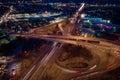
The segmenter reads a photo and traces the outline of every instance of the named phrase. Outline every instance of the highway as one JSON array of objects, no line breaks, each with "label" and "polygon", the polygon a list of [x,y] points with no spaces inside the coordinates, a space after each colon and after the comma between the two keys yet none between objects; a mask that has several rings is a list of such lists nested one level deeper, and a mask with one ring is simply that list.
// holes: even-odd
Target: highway
[{"label": "highway", "polygon": [[[59,41],[55,40],[56,41],[58,42],[62,41],[60,42],[68,43],[76,45],[80,45],[90,48],[90,49],[92,52],[93,53],[99,56],[100,57],[96,59],[100,59],[93,65],[89,66],[89,68],[82,72],[67,69],[61,68],[58,69],[62,69],[60,70],[64,71],[68,73],[72,73],[71,72],[75,74],[75,73],[79,73],[79,75],[82,75],[78,77],[75,77],[75,79],[77,78],[78,80],[82,78],[92,76],[96,74],[105,73],[103,72],[109,71],[116,68],[116,67],[120,66],[119,64],[118,66],[119,62],[119,58],[120,59],[118,54],[114,53],[119,51],[119,47],[117,48],[112,47],[115,45],[111,46],[109,46],[95,45],[82,42],[77,43],[79,42],[75,41],[69,40],[59,40],[59,39],[57,40]],[[47,38],[45,39],[49,41],[51,40],[52,41],[55,41],[54,40],[55,39]],[[98,62],[99,60],[99,64]],[[57,78],[56,80],[58,80]],[[109,53],[111,54],[108,54]],[[112,56],[109,56],[110,55]]]},{"label": "highway", "polygon": [[46,67],[49,62],[56,52],[60,47],[60,45],[56,43],[55,42],[52,46],[52,47],[51,51],[46,54],[38,64],[36,68],[36,69],[29,78],[29,80],[40,80],[41,78],[41,77],[45,71],[46,69]]},{"label": "highway", "polygon": [[[70,22],[72,23],[68,23],[72,25],[71,28],[68,29],[68,34],[71,35],[69,34],[74,34],[75,28],[75,26],[78,21],[77,17],[78,17],[80,13],[81,16],[81,11],[84,9],[85,5],[85,4],[84,2],[76,12],[73,17],[71,21]],[[80,18],[79,21],[81,20]]]},{"label": "highway", "polygon": [[[109,46],[111,42],[111,44],[120,45],[118,42],[104,39],[98,38],[91,38],[79,36],[67,35],[62,36],[60,35],[39,35],[37,36],[39,37],[53,38],[60,39],[64,39],[69,40],[67,39],[72,40],[80,40],[86,42],[90,42],[103,43],[103,42],[108,43]],[[33,37],[31,36],[36,36],[38,35],[36,35],[32,34],[34,35],[30,36]]]},{"label": "highway", "polygon": [[[46,40],[56,42],[62,43],[66,44],[65,43],[69,44],[78,45],[83,45],[87,47],[89,46],[90,47],[94,47],[100,49],[104,49],[102,50],[107,49],[109,49],[111,51],[115,51],[111,53],[113,57],[119,58],[119,53],[115,53],[118,52],[119,52],[119,50],[120,46],[118,46],[114,44],[108,43],[100,40],[99,39],[100,43],[96,45],[97,44],[89,43],[88,43],[88,40],[90,40],[96,41],[96,39],[87,38],[75,36],[64,36],[66,35],[62,36],[50,35],[42,35],[36,36],[38,35],[34,36],[36,35],[31,35],[32,37]],[[103,61],[100,60],[102,59],[98,60],[102,62],[100,64],[97,63],[93,65],[88,69],[91,69],[85,72],[81,73],[81,76],[77,77],[75,77],[75,79],[78,78],[76,79],[84,78],[86,75],[87,77],[100,73],[98,74],[103,73],[105,73],[103,72],[109,71],[113,69],[114,69],[120,65],[115,65],[117,64],[116,61],[117,60],[111,59],[110,60],[108,55],[108,59],[106,56],[105,60],[101,60]],[[92,71],[95,70],[97,68],[102,68],[104,62],[105,65],[106,64],[104,69],[99,71],[100,70]],[[62,69],[62,70],[70,72],[74,72],[76,71],[66,70],[67,69]],[[87,41],[83,42],[84,41],[79,41],[81,40],[87,40]],[[107,61],[106,63],[107,59],[110,61],[109,64]],[[96,52],[97,54],[95,55],[98,55],[98,52]],[[102,58],[105,56],[100,57]],[[46,60],[48,61],[51,59],[47,60],[49,59]],[[36,74],[37,76],[37,71]],[[101,56],[100,54],[99,56]]]},{"label": "highway", "polygon": [[[91,54],[95,54],[94,60],[96,57],[97,59],[97,61],[95,60],[93,65],[89,65],[89,68],[85,68],[84,70],[80,69],[82,70],[79,70],[75,69],[77,70],[68,69],[64,67],[60,66],[57,66],[57,68],[67,73],[68,73],[69,76],[72,72],[72,75],[75,75],[76,74],[76,76],[74,76],[74,78],[67,79],[68,80],[74,80],[74,79],[78,80],[82,78],[86,78],[94,75],[103,73],[114,69],[120,66],[119,64],[120,56],[119,58],[118,54],[114,53],[116,52],[116,48],[103,46],[97,45],[92,45],[92,44],[90,45],[86,44],[82,44],[82,46],[86,47],[93,53]],[[75,41],[70,43],[73,43],[71,44],[78,45]],[[65,73],[61,73],[62,76],[61,75],[61,79],[62,80],[63,80],[62,74],[64,74]],[[54,79],[56,80],[60,80],[60,79],[56,78],[58,79]],[[53,73],[57,73],[59,72],[55,72]],[[59,75],[60,74],[56,75],[59,76]],[[90,62],[89,64],[91,64]],[[67,75],[66,77],[68,77]],[[119,48],[118,49],[119,51]],[[67,80],[65,79],[64,80]]]},{"label": "highway", "polygon": [[[118,61],[116,64],[116,60],[113,59],[117,58],[118,60],[119,56],[120,53],[118,53],[120,48],[120,46],[118,46],[114,44],[106,42],[103,41],[98,39],[99,40],[97,40],[93,38],[86,38],[78,36],[71,36],[71,35],[69,36],[65,35],[61,36],[53,35],[31,35],[28,37],[31,37],[41,39],[47,40],[49,41],[62,43],[67,44],[65,43],[69,44],[78,45],[83,45],[87,47],[92,47],[93,49],[96,48],[102,50],[108,49],[106,50],[110,51],[114,51],[110,53],[112,54],[111,55],[116,58],[111,59],[110,57],[110,60],[108,55],[108,57],[106,57],[102,55],[102,56],[99,54],[98,53],[102,51],[95,52],[97,53],[95,54],[101,56],[99,60],[101,63],[99,64],[97,63],[93,65],[86,71],[82,73],[79,74],[82,75],[74,78],[75,79],[77,78],[78,80],[85,77],[86,76],[88,77],[93,75],[103,73],[107,71],[109,71],[113,69],[114,69],[120,65],[117,65]],[[56,48],[58,47],[54,46],[54,48],[52,48],[51,52],[47,54],[51,54],[46,56],[42,59],[42,63],[41,61],[38,66],[40,66],[35,71],[32,76],[32,77],[29,78],[29,80],[35,80],[33,79],[38,78],[38,80],[40,80],[40,77],[36,77],[44,73],[46,69],[46,67],[49,62],[49,60],[50,62],[52,57],[53,59],[52,54],[53,56],[56,52],[57,50]],[[101,42],[98,44],[89,43],[88,40],[97,41]],[[71,73],[71,72],[75,73],[77,72],[69,70],[63,69],[61,69],[61,70]],[[99,69],[100,67],[100,70],[96,70],[97,68]],[[105,58],[104,60],[100,60],[104,58]],[[108,63],[107,60],[109,60],[109,61]],[[103,65],[104,67],[104,68],[102,67]],[[104,66],[103,64],[104,62]]]},{"label": "highway", "polygon": [[59,35],[42,35],[33,34],[29,35],[13,35],[16,36],[28,37],[32,37],[35,38],[48,40],[53,41],[63,42],[64,44],[64,42],[69,43],[71,42],[69,41],[74,41],[88,43],[95,44],[93,43],[106,46],[110,46],[113,47],[114,45],[114,49],[115,48],[119,47],[119,45],[116,41],[112,41],[104,39],[96,38],[90,38],[78,36],[68,35],[61,35],[63,36]]},{"label": "highway", "polygon": [[[40,80],[41,77],[40,76],[42,76],[42,73],[44,73],[45,69],[46,69],[46,66],[49,62],[54,54],[57,52],[57,49],[61,48],[62,44],[58,44],[58,43],[54,42],[53,46],[51,47],[52,48],[50,52],[47,53],[42,59],[42,60],[36,64],[38,64],[37,67],[36,66],[33,66],[31,69],[22,80],[27,80],[28,78],[29,80]],[[58,25],[59,29],[62,31],[63,35],[65,33],[61,25]],[[34,32],[34,30],[30,31],[30,33]],[[71,29],[72,32],[73,28]],[[36,36],[33,36],[33,37],[36,37]],[[83,7],[83,4],[82,7]],[[29,74],[32,73],[32,74]],[[80,10],[79,11],[80,11]],[[70,32],[69,32],[70,33]],[[34,69],[35,69],[35,70]],[[33,71],[34,70],[34,71]],[[31,76],[30,76],[31,75]]]},{"label": "highway", "polygon": [[[89,40],[92,41],[93,40],[93,41],[97,41],[98,40],[94,40],[93,39],[91,40],[91,38],[86,38],[88,39],[81,37],[83,38],[79,38],[76,40],[71,40],[67,39],[69,40],[58,38],[53,38],[45,37],[33,36],[35,38],[44,39],[45,40],[52,41],[56,41],[57,42],[70,44],[77,45],[92,45],[90,46],[94,45],[92,46],[96,45],[103,46],[116,49],[119,50],[120,46],[110,43],[102,41],[99,41],[101,43],[96,44],[92,44],[95,42],[91,43],[90,43],[87,41],[86,42],[81,40]],[[79,41],[80,40],[82,41]]]},{"label": "highway", "polygon": [[[120,66],[119,63],[120,57],[117,57],[119,56],[115,53],[113,52],[117,50],[113,49],[112,49],[108,47],[100,46],[96,46],[96,50],[99,50],[95,52],[97,53],[95,54],[99,55],[100,59],[99,58],[99,63],[98,65],[96,61],[96,65],[95,65],[92,67],[88,69],[87,69],[85,73],[83,71],[83,75],[82,73],[78,76],[76,76],[72,78],[68,79],[69,80],[80,80],[84,78],[88,78],[94,75],[101,74],[112,70],[115,69]],[[91,49],[94,50],[94,48]],[[105,53],[102,52],[105,51]]]},{"label": "highway", "polygon": [[[67,44],[65,43],[70,44],[79,45],[83,45],[87,47],[89,46],[90,47],[95,47],[92,49],[96,48],[101,49],[103,50],[107,48],[108,49],[111,51],[115,51],[111,53],[114,58],[115,56],[115,59],[120,57],[119,56],[120,53],[118,53],[120,48],[118,45],[113,44],[106,41],[105,42],[100,39],[88,38],[78,36],[66,35],[59,36],[57,35],[38,35],[32,34],[30,35],[23,35],[24,38],[24,36],[31,37],[41,39],[42,39],[50,41],[62,43]],[[99,55],[100,56],[101,56],[99,60],[101,63],[99,64],[97,63],[91,66],[90,67],[90,68],[85,71],[81,73],[77,77],[73,77],[72,79],[70,78],[69,80],[71,79],[71,80],[74,79],[78,80],[85,77],[89,77],[97,74],[103,73],[107,71],[109,71],[113,69],[114,69],[120,65],[116,65],[119,63],[117,62],[116,64],[116,60],[110,58],[110,60],[108,55],[108,58],[102,55],[103,56]],[[34,80],[36,77],[36,80],[40,80],[41,76],[40,78],[40,74],[42,76],[44,72],[45,72],[47,68],[46,67],[48,64],[50,60],[51,62],[51,58],[53,58],[52,55],[54,55],[57,51],[56,46],[56,48],[52,48],[50,52],[46,54],[51,54],[49,55],[45,55],[47,56],[43,57],[42,62],[40,60],[40,64],[39,62],[38,67],[36,67],[32,66],[34,67],[30,69],[36,68],[34,69],[36,70],[30,71],[32,72],[31,76],[32,75],[28,80]],[[72,73],[71,72],[75,73],[77,72],[73,71],[59,68],[62,70],[66,72]],[[89,43],[89,39],[91,41],[99,41],[99,44],[97,44]],[[97,54],[95,55],[98,55],[98,52],[96,52]],[[105,58],[104,60],[100,60],[104,58]],[[96,69],[100,69],[101,70],[96,70]],[[109,62],[106,61],[109,60]],[[103,65],[104,67],[104,68],[102,67]],[[101,52],[100,50],[99,52]],[[104,62],[104,66],[103,64]]]},{"label": "highway", "polygon": [[41,54],[40,52],[37,58],[34,62],[35,63],[31,63],[33,64],[25,71],[20,80],[28,80],[28,79],[32,74],[32,72],[34,72],[38,66],[38,63],[40,63],[43,57],[47,56],[50,51],[51,51],[52,47],[50,47],[54,44],[48,42],[45,46],[45,47],[44,51],[43,49]]},{"label": "highway", "polygon": [[[114,69],[120,66],[119,64],[120,56],[120,46],[115,44],[114,43],[116,42],[97,38],[87,38],[79,36],[73,36],[72,33],[74,33],[75,26],[76,22],[78,22],[77,18],[82,10],[83,10],[85,6],[84,2],[82,5],[75,14],[72,20],[70,21],[72,22],[67,24],[72,26],[66,31],[61,27],[63,27],[62,25],[58,25],[58,27],[62,33],[62,35],[44,35],[34,34],[35,31],[40,28],[33,29],[27,34],[17,35],[13,35],[16,36],[29,37],[41,39],[49,41],[54,42],[53,44],[47,44],[45,50],[40,54],[39,54],[37,59],[36,60],[30,67],[22,76],[20,80],[41,80],[41,78],[44,74],[48,68],[47,67],[51,61],[52,60],[54,60],[56,56],[59,49],[61,49],[62,45],[65,44],[71,44],[79,46],[81,45],[90,49],[93,54],[94,52],[94,64],[92,63],[88,65],[90,66],[82,70],[74,70],[65,68],[60,65],[56,65],[57,68],[62,71],[68,73],[68,75],[72,73],[72,75],[76,75],[72,77],[70,75],[70,78],[64,80],[79,80],[83,78],[89,77],[94,75],[103,73]],[[0,21],[0,24],[7,21],[9,15],[12,11],[11,7],[10,10],[6,13],[3,16]],[[44,28],[49,27],[54,24],[50,24],[50,25],[45,26]],[[55,79],[58,80],[63,80],[62,76],[61,78],[59,77],[61,79]],[[55,22],[55,26],[56,24]],[[79,20],[80,22],[80,19]]]},{"label": "highway", "polygon": [[[78,21],[76,20],[78,15],[81,11],[84,8],[85,4],[82,4],[82,5],[78,10],[75,15],[73,21],[70,21],[73,23],[67,23],[73,26],[69,28],[67,32],[65,32],[61,25],[58,26],[60,30],[63,34],[64,35],[42,35],[34,34],[34,31],[38,29],[40,29],[39,28],[32,30],[31,30],[29,34],[23,35],[15,35],[18,36],[27,37],[31,37],[45,40],[54,42],[54,44],[53,44],[46,49],[45,52],[42,53],[44,56],[38,58],[38,59],[34,65],[32,65],[32,66],[29,70],[21,80],[41,80],[42,74],[43,76],[46,71],[50,61],[55,58],[53,56],[57,54],[59,48],[60,49],[62,45],[57,43],[70,44],[77,45],[81,45],[90,49],[96,56],[95,56],[99,62],[95,62],[95,64],[91,65],[84,71],[83,72],[77,71],[66,69],[62,67],[58,66],[56,67],[63,71],[69,73],[67,74],[71,73],[76,74],[74,73],[79,73],[79,74],[71,78],[70,76],[69,80],[78,80],[82,78],[91,76],[96,74],[103,73],[110,70],[114,69],[119,66],[118,63],[120,53],[119,52],[120,46],[111,43],[115,43],[112,40],[110,44],[109,41],[101,39],[95,38],[87,38],[79,36],[74,36],[70,34],[73,33],[75,28],[75,23]],[[109,50],[110,51],[110,55],[112,55],[111,58],[108,54]],[[55,79],[57,80],[61,80],[62,78],[60,79]],[[97,44],[95,43],[98,42]],[[49,27],[48,25],[47,27]],[[100,53],[102,54],[99,54]]]}]

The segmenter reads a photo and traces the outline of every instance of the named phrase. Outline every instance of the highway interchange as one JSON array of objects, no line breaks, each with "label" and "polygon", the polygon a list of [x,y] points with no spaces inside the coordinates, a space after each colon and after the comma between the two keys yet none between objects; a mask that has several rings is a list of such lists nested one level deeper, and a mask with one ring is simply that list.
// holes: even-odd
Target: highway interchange
[{"label": "highway interchange", "polygon": [[[49,44],[47,45],[45,50],[43,51],[42,56],[40,55],[33,64],[30,68],[30,69],[26,70],[29,71],[25,73],[21,79],[22,80],[40,80],[42,76],[43,75],[44,75],[49,66],[50,63],[54,60],[57,55],[58,50],[60,50],[62,48],[63,44],[70,44],[77,45],[81,45],[85,47],[86,47],[91,50],[94,55],[96,56],[93,62],[95,63],[91,65],[87,68],[85,68],[83,72],[78,71],[64,68],[58,65],[56,65],[57,69],[59,69],[64,72],[68,75],[70,75],[70,77],[66,77],[65,79],[62,77],[63,75],[59,76],[62,78],[60,79],[56,78],[56,80],[79,80],[82,78],[88,77],[94,75],[103,73],[111,70],[116,68],[120,66],[119,64],[120,56],[120,50],[119,52],[120,46],[113,43],[116,43],[114,42],[109,43],[107,40],[103,40],[96,38],[88,38],[77,36],[70,35],[74,32],[75,24],[77,22],[79,22],[76,19],[80,12],[84,6],[86,4],[83,4],[78,10],[75,15],[70,24],[69,22],[68,25],[71,24],[73,24],[66,33],[60,24],[59,26],[58,26],[60,30],[63,34],[64,35],[46,35],[34,34],[35,29],[32,31],[30,33],[21,35],[22,34],[13,35],[13,36],[30,37],[46,40],[54,42],[52,43],[54,44]],[[2,23],[4,20],[5,22],[7,18],[10,13],[9,12],[5,14],[6,16],[5,18],[1,19],[0,23]],[[51,27],[49,26],[48,26],[46,27]],[[72,72],[73,76],[71,74]],[[10,11],[11,13],[11,10]]]},{"label": "highway interchange", "polygon": [[[116,68],[120,66],[119,63],[120,52],[119,49],[120,48],[119,45],[113,44],[115,43],[111,41],[111,43],[110,44],[107,40],[103,40],[96,38],[88,38],[77,36],[73,36],[70,34],[64,35],[66,34],[62,35],[42,35],[36,34],[35,35],[33,30],[32,32],[34,33],[32,33],[25,35],[21,35],[19,36],[27,37],[31,37],[35,38],[42,39],[50,41],[52,41],[55,43],[51,46],[51,50],[47,52],[45,56],[43,57],[41,61],[37,63],[37,65],[32,67],[30,71],[31,72],[33,73],[29,75],[29,78],[27,74],[28,79],[27,77],[26,79],[26,76],[20,80],[40,80],[42,75],[44,75],[48,67],[51,62],[51,61],[55,59],[54,57],[56,57],[53,55],[57,55],[57,51],[61,48],[63,44],[70,44],[77,45],[81,45],[86,47],[92,51],[96,56],[97,57],[94,57],[98,59],[95,59],[94,64],[89,66],[89,67],[82,72],[77,71],[75,70],[71,70],[61,67],[57,65],[58,69],[59,69],[69,74],[70,73],[74,73],[74,76],[71,78],[70,79],[71,75],[68,79],[66,77],[65,80],[81,80],[79,79],[84,78],[98,74],[100,74],[111,70]],[[73,25],[71,29],[69,32],[69,33],[72,32],[73,28]],[[64,33],[63,31],[64,30],[60,28],[59,27],[60,31]],[[63,79],[62,76],[64,75],[60,75],[61,79],[60,80]],[[54,80],[59,80],[58,77],[57,79]],[[61,42],[62,44],[60,44]]]}]

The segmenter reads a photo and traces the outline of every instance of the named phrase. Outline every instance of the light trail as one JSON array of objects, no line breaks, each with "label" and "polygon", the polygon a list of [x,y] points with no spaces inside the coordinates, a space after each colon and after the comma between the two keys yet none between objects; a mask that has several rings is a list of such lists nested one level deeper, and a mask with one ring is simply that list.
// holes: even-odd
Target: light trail
[{"label": "light trail", "polygon": [[35,64],[26,75],[23,79],[20,80],[27,80],[28,78],[31,74],[31,73],[35,67]]},{"label": "light trail", "polygon": [[89,70],[92,70],[96,68],[98,66],[96,65],[92,66]]}]

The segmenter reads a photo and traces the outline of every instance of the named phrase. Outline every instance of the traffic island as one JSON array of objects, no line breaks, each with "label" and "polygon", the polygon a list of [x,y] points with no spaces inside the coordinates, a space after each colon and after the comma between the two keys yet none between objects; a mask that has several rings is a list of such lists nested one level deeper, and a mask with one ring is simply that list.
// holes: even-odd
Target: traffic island
[{"label": "traffic island", "polygon": [[76,70],[74,69],[78,70],[83,69],[89,67],[89,63],[91,63],[91,60],[92,62],[94,55],[90,52],[91,51],[86,48],[81,46],[76,46],[72,45],[68,44],[70,45],[65,45],[60,52],[60,56],[59,54],[56,61],[56,64],[67,69]]}]

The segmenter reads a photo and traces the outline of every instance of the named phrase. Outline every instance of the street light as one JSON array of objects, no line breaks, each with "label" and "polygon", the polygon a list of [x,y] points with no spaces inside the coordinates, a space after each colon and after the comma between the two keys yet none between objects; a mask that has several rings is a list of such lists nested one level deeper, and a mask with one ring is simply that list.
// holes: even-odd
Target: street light
[{"label": "street light", "polygon": [[85,14],[81,14],[81,17],[82,19],[85,18]]}]

